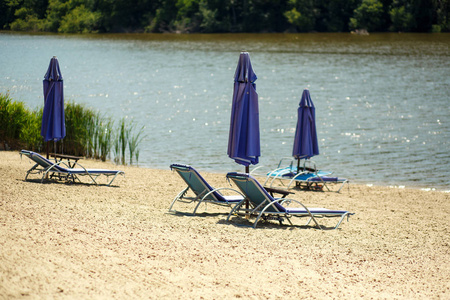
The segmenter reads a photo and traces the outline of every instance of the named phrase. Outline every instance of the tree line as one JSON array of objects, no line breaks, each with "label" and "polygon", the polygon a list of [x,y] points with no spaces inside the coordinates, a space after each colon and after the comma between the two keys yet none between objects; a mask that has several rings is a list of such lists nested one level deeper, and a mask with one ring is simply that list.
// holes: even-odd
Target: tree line
[{"label": "tree line", "polygon": [[0,29],[16,31],[75,33],[144,32],[155,33],[169,32],[190,33],[293,32],[347,32],[353,30],[366,30],[370,32],[450,32],[450,0],[0,0]]}]

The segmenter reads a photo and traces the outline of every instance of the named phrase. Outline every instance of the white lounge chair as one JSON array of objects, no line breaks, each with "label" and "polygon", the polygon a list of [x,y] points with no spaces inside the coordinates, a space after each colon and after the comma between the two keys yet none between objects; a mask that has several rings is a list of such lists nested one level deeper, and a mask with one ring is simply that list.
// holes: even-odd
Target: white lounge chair
[{"label": "white lounge chair", "polygon": [[80,182],[79,176],[88,176],[92,181],[92,183],[98,184],[96,180],[98,176],[105,175],[109,179],[110,175],[114,177],[108,181],[107,185],[110,186],[115,179],[119,174],[124,175],[124,171],[101,169],[87,169],[76,162],[71,162],[74,164],[79,166],[81,168],[71,168],[66,161],[53,162],[47,159],[41,155],[32,151],[25,150],[21,150],[20,155],[24,155],[26,156],[36,163],[33,167],[28,170],[25,179],[26,181],[30,174],[42,174],[41,183],[47,178],[47,175],[51,173],[55,173],[63,176],[68,179],[71,179],[74,183],[76,179]]},{"label": "white lounge chair", "polygon": [[[187,203],[198,202],[193,211],[193,215],[195,215],[197,210],[202,203],[209,203],[217,205],[231,207],[245,198],[240,193],[233,189],[229,188],[221,188],[215,189],[208,184],[208,183],[192,166],[180,164],[172,164],[170,168],[176,171],[186,183],[187,187],[180,191],[170,204],[169,211],[173,211],[172,208],[177,201]],[[236,195],[223,195],[220,191],[222,190],[232,190]],[[190,189],[194,195],[189,197],[187,194]]]},{"label": "white lounge chair", "polygon": [[[333,229],[337,229],[340,225],[345,217],[348,217],[353,214],[348,211],[340,210],[332,210],[324,208],[308,208],[300,202],[294,199],[278,198],[273,198],[255,178],[248,174],[232,172],[227,174],[227,178],[231,179],[237,186],[246,198],[234,207],[228,216],[227,221],[234,215],[256,216],[256,221],[252,224],[255,229],[260,219],[267,220],[275,220],[281,223],[286,219],[292,226],[291,217],[298,217],[300,218],[305,217],[309,218],[306,224],[307,226],[312,220],[318,228],[323,229],[325,228],[318,223],[317,219],[322,217],[331,218],[340,218],[337,224]],[[250,204],[249,208],[244,208],[243,205],[247,200]],[[298,207],[290,207],[289,204],[294,204]]]},{"label": "white lounge chair", "polygon": [[322,170],[318,170],[315,163],[308,159],[304,160],[303,164],[294,165],[294,160],[290,158],[290,164],[286,167],[282,167],[283,163],[287,158],[282,158],[279,163],[277,168],[271,171],[266,174],[266,179],[263,185],[265,186],[274,187],[274,183],[279,183],[287,188],[288,190],[295,187],[302,189],[323,191],[325,187],[329,191],[331,191],[328,184],[339,184],[337,192],[341,190],[346,183],[349,184],[349,180],[344,178],[335,177],[331,177],[332,172]]}]

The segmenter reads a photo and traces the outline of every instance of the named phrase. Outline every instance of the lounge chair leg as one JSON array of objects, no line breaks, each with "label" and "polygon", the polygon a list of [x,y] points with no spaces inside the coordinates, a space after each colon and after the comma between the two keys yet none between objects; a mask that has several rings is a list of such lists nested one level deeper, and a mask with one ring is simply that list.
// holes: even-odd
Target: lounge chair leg
[{"label": "lounge chair leg", "polygon": [[113,178],[107,185],[108,186],[110,186],[112,183],[116,178],[119,174],[119,172],[117,172]]},{"label": "lounge chair leg", "polygon": [[305,225],[308,226],[312,219],[313,218],[309,218],[309,219]]},{"label": "lounge chair leg", "polygon": [[35,169],[39,166],[39,164],[35,164],[32,168],[27,171],[27,176],[26,174],[25,181],[26,181],[29,174]]},{"label": "lounge chair leg", "polygon": [[291,223],[290,217],[286,217],[286,218],[290,224],[292,227],[293,225],[292,221]]},{"label": "lounge chair leg", "polygon": [[348,218],[353,214],[347,213],[343,215],[342,216],[339,221],[337,225],[336,225],[334,229],[337,229],[340,225],[346,216],[347,218],[347,222],[348,220]]},{"label": "lounge chair leg", "polygon": [[171,204],[169,208],[169,212],[172,211],[172,208],[177,200],[182,199],[183,197],[186,193],[188,191],[189,187],[187,187],[179,193],[178,194],[174,199]]},{"label": "lounge chair leg", "polygon": [[256,221],[254,223],[253,228],[256,228],[258,222],[262,216],[263,214],[263,210],[258,216],[256,219]]},{"label": "lounge chair leg", "polygon": [[233,209],[230,212],[226,220],[228,221],[226,222],[228,222],[231,216],[232,215],[240,208],[245,201],[245,199],[242,200],[242,201],[235,205]]},{"label": "lounge chair leg", "polygon": [[193,215],[195,215],[197,210],[202,203],[204,198],[200,199],[193,212]]}]

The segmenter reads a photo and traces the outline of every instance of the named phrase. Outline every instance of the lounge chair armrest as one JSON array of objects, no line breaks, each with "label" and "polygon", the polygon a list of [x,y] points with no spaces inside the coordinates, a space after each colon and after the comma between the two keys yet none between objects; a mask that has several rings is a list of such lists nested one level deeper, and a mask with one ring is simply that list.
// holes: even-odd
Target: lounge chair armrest
[{"label": "lounge chair armrest", "polygon": [[285,160],[289,161],[289,166],[292,168],[294,161],[295,160],[291,157],[282,157],[280,160],[278,165],[277,168],[278,169],[282,168],[281,166],[283,165],[283,161],[287,161]]},{"label": "lounge chair armrest", "polygon": [[[82,165],[81,164],[77,162],[73,162],[73,166],[78,166],[88,173],[87,169]],[[68,164],[64,164],[70,168],[68,169],[73,169],[69,167]]]},{"label": "lounge chair armrest", "polygon": [[227,190],[231,191],[238,194],[239,195],[244,199],[245,197],[241,192],[235,189],[226,187],[221,187],[223,188],[217,188],[212,190],[206,194],[202,197],[202,201],[211,194],[215,192],[219,192],[221,195],[220,191]]},{"label": "lounge chair armrest", "polygon": [[264,173],[262,174],[255,172],[258,170],[259,172],[262,168],[266,167],[262,165],[260,166],[258,166],[254,168],[250,171],[250,175],[255,176],[262,176],[263,174],[266,175],[266,173],[262,172]]},{"label": "lounge chair armrest", "polygon": [[[307,207],[302,203],[300,201],[293,199],[289,199],[290,198],[286,199],[277,199],[282,201],[279,202],[282,206],[289,207],[289,203],[290,204],[293,202],[299,205],[305,209],[310,215],[311,213]],[[288,204],[288,206],[285,206],[285,204]]]},{"label": "lounge chair armrest", "polygon": [[58,162],[57,162],[53,164],[49,167],[47,168],[47,172],[52,172],[53,167],[63,165],[63,166],[68,168],[69,170],[70,168],[70,166],[64,161],[60,161]]},{"label": "lounge chair armrest", "polygon": [[304,204],[297,200],[293,199],[281,199],[280,205],[285,206],[283,205],[287,203],[288,205],[293,202],[299,205],[305,209],[309,215],[311,219],[316,224],[319,229],[323,230],[323,229],[317,221],[315,217],[314,217],[310,211]]}]

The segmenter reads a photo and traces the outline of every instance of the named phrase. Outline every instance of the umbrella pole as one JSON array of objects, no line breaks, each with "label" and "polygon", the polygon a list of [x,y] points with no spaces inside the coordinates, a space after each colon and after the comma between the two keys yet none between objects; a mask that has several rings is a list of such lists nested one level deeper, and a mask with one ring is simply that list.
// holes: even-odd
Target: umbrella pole
[{"label": "umbrella pole", "polygon": [[[49,141],[47,141],[46,146],[46,158],[49,159]],[[45,179],[48,179],[49,174],[48,173],[45,175]]]},{"label": "umbrella pole", "polygon": [[[248,199],[246,199],[245,204],[245,208],[247,213],[246,216],[245,216],[247,220],[250,219],[250,215],[248,214],[249,208],[249,203]],[[249,166],[247,166],[249,165],[245,166],[245,173],[249,174]]]},{"label": "umbrella pole", "polygon": [[[298,158],[297,159],[297,174],[301,173],[300,172],[300,160],[302,159]],[[300,187],[300,183],[298,182],[295,183],[296,187]]]}]

